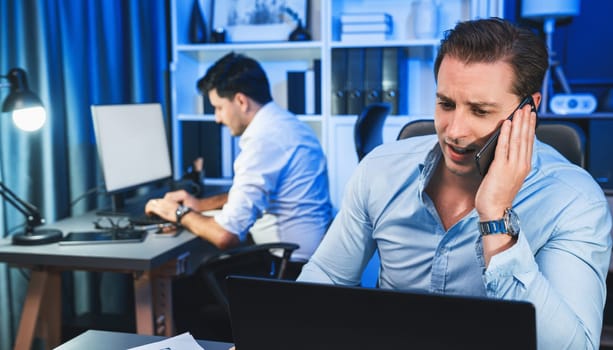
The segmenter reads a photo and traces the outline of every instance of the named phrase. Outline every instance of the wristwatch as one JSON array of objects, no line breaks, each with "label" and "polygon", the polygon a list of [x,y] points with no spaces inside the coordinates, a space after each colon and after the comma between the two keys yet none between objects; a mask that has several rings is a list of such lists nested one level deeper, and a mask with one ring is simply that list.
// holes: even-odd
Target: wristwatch
[{"label": "wristwatch", "polygon": [[182,218],[188,213],[192,211],[192,209],[188,207],[180,204],[176,210],[176,223],[179,224],[180,224]]},{"label": "wristwatch", "polygon": [[479,229],[482,236],[493,234],[507,234],[513,237],[519,236],[520,228],[520,223],[519,218],[515,211],[511,208],[505,209],[503,218],[498,220],[479,222]]}]

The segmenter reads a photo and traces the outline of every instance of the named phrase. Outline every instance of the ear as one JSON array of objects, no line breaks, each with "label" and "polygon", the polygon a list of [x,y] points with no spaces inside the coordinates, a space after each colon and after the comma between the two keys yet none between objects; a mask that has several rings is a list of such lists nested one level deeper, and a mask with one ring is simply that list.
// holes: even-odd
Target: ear
[{"label": "ear", "polygon": [[240,92],[237,92],[234,97],[235,101],[239,106],[242,111],[245,112],[248,108],[249,104],[249,100],[246,95]]},{"label": "ear", "polygon": [[535,104],[537,110],[538,112],[540,104],[542,101],[542,97],[541,92],[536,92],[532,94],[533,100]]}]

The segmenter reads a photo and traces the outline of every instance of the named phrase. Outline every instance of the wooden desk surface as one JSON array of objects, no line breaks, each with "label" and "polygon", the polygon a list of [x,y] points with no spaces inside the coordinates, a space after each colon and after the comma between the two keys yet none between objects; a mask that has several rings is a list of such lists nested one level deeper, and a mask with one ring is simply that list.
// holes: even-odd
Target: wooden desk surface
[{"label": "wooden desk surface", "polygon": [[[91,350],[126,349],[132,347],[143,345],[159,341],[167,338],[162,336],[151,336],[126,333],[93,330],[89,330],[54,349],[57,350],[80,350],[84,349]],[[233,344],[213,341],[197,340],[198,344],[206,350],[228,350]]]},{"label": "wooden desk surface", "polygon": [[[33,246],[14,246],[9,238],[0,240],[0,261],[12,264],[25,265],[39,265],[97,270],[102,269],[106,271],[113,270],[120,270],[141,271],[152,270],[171,260],[179,257],[187,251],[194,252],[194,256],[187,259],[200,261],[201,257],[197,253],[205,254],[216,249],[210,244],[186,230],[174,237],[160,237],[150,232],[143,242],[133,243],[92,244],[78,245],[61,245],[57,243]],[[90,212],[82,216],[65,219],[44,227],[60,229],[65,234],[71,231],[93,230],[93,223],[96,219],[96,212]]]}]

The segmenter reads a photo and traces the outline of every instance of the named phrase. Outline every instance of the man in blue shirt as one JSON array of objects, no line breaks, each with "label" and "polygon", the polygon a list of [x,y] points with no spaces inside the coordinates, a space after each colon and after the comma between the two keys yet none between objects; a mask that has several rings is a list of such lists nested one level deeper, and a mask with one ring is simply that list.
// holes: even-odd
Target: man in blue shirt
[{"label": "man in blue shirt", "polygon": [[[500,299],[529,301],[536,306],[538,349],[598,349],[606,291],[605,282],[611,254],[611,215],[603,192],[587,172],[569,162],[551,147],[535,139],[536,108],[541,102],[540,88],[549,62],[546,47],[538,37],[503,20],[493,18],[460,23],[443,38],[435,63],[436,93],[435,124],[437,135],[417,137],[382,145],[362,160],[347,186],[340,211],[318,249],[303,269],[298,280],[358,286],[365,266],[376,250],[380,257],[378,284],[381,288],[419,290],[437,293],[491,297]],[[474,158],[498,128],[500,132],[489,171],[487,162],[477,164]]]},{"label": "man in blue shirt", "polygon": [[[170,221],[178,221],[192,232],[222,249],[233,247],[246,240],[249,232],[256,243],[285,242],[295,243],[300,246],[291,256],[290,273],[296,277],[302,265],[308,260],[319,244],[332,218],[332,208],[329,196],[328,177],[326,159],[320,144],[312,128],[292,114],[278,106],[272,99],[268,79],[265,72],[257,61],[241,54],[229,53],[216,62],[198,83],[201,92],[208,95],[215,112],[216,121],[227,126],[233,136],[241,136],[239,146],[241,150],[233,165],[234,173],[233,183],[228,193],[205,198],[195,198],[183,190],[168,193],[161,199],[149,200],[145,209],[148,214],[156,214]],[[221,209],[212,216],[202,215],[198,212]]]}]

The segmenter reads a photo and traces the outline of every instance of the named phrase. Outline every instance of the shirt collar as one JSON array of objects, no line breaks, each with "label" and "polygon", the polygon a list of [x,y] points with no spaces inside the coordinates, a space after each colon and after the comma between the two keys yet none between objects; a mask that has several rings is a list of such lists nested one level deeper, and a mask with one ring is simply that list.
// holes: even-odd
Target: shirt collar
[{"label": "shirt collar", "polygon": [[254,117],[245,130],[242,135],[241,139],[247,138],[254,134],[257,134],[263,123],[265,118],[261,116],[269,114],[273,114],[275,109],[278,108],[273,101],[271,101],[262,106],[256,113]]},{"label": "shirt collar", "polygon": [[420,173],[419,180],[419,191],[420,201],[424,190],[426,186],[432,177],[437,165],[440,160],[442,156],[442,152],[437,138],[437,141],[432,148],[426,155],[425,159],[418,165]]}]

